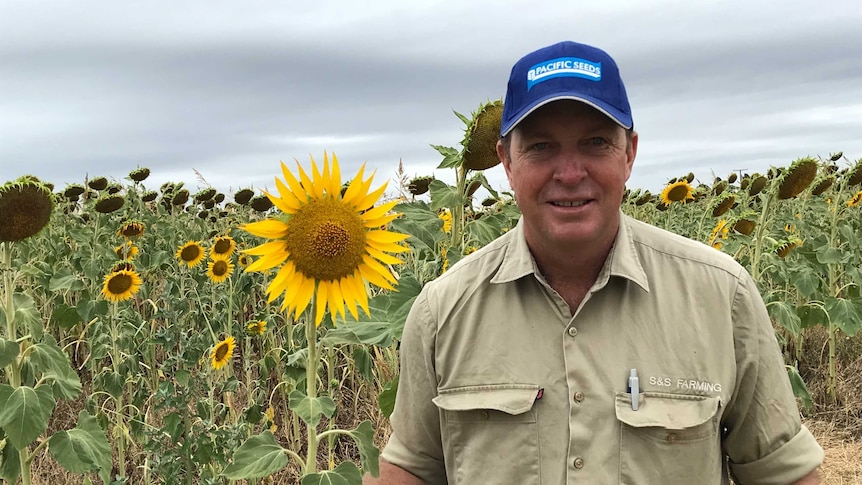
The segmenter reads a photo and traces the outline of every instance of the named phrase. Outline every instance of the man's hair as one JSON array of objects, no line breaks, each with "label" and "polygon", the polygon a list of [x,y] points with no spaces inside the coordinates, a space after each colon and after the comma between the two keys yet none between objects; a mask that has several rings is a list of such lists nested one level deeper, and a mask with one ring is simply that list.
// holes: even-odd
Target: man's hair
[{"label": "man's hair", "polygon": [[[511,159],[510,149],[511,147],[511,132],[505,136],[501,138],[502,145],[507,158]],[[626,140],[627,144],[626,148],[627,150],[630,148],[634,129],[630,128],[625,130]]]}]

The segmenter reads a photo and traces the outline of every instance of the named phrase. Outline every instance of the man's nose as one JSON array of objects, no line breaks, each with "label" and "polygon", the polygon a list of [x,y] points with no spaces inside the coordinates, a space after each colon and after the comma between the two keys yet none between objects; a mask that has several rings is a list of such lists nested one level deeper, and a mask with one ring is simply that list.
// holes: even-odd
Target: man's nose
[{"label": "man's nose", "polygon": [[572,152],[562,154],[555,169],[554,179],[564,183],[571,184],[576,183],[586,177],[587,173],[582,159],[577,153]]}]

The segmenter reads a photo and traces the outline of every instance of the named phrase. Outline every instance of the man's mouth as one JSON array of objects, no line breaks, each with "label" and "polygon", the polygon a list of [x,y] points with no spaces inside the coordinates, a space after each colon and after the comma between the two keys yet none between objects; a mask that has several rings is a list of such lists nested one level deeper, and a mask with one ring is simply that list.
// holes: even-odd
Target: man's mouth
[{"label": "man's mouth", "polygon": [[580,201],[553,201],[552,204],[556,206],[563,207],[578,207],[586,204],[590,201],[586,200],[582,200]]}]

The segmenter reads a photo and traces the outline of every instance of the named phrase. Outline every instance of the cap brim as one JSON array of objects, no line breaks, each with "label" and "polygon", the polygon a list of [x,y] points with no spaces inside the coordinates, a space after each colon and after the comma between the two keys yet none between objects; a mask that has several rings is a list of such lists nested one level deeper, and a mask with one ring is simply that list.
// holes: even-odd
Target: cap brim
[{"label": "cap brim", "polygon": [[586,96],[564,95],[553,95],[545,98],[541,98],[529,105],[506,126],[501,133],[501,137],[505,137],[524,119],[536,110],[541,107],[552,102],[560,100],[573,100],[585,103],[603,113],[624,129],[631,129],[633,124],[631,117],[612,107],[593,98]]}]

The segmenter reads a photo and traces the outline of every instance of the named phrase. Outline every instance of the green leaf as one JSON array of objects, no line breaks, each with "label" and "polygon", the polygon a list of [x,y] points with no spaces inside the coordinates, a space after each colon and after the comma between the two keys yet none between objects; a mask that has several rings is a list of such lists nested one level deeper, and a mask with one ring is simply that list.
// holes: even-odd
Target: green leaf
[{"label": "green leaf", "polygon": [[465,116],[458,112],[453,110],[453,113],[463,122],[469,127],[472,123],[472,119]]},{"label": "green leaf", "polygon": [[457,207],[463,204],[463,197],[457,192],[457,187],[451,186],[440,180],[434,180],[429,184],[429,189],[431,200],[431,208],[434,212],[439,209]]},{"label": "green leaf", "polygon": [[503,226],[506,218],[503,214],[490,214],[477,219],[468,221],[465,228],[467,233],[468,239],[472,245],[479,247],[483,247],[501,235]]},{"label": "green leaf", "polygon": [[798,336],[801,331],[801,323],[800,318],[796,311],[796,308],[788,303],[783,301],[772,301],[767,304],[767,308],[770,316],[781,326],[791,332],[794,336]]},{"label": "green leaf", "polygon": [[353,347],[353,355],[352,355],[354,363],[360,375],[370,382],[373,382],[373,359],[367,347],[359,345]]},{"label": "green leaf", "polygon": [[325,471],[304,476],[301,481],[301,485],[362,485],[362,475],[359,469],[354,463],[348,461],[340,463],[334,470]]},{"label": "green leaf", "polygon": [[313,398],[308,397],[305,393],[297,389],[292,391],[289,395],[289,409],[295,412],[304,422],[316,427],[320,422],[322,414],[328,418],[332,417],[336,408],[334,401],[330,398],[325,396]]},{"label": "green leaf", "polygon": [[51,335],[46,335],[43,341],[31,346],[30,359],[42,373],[43,377],[51,381],[56,395],[64,399],[73,399],[81,393],[82,387],[78,374],[73,369],[68,355],[60,349],[57,343]]},{"label": "green leaf", "polygon": [[793,283],[797,288],[801,296],[807,299],[813,299],[818,293],[820,283],[820,279],[811,267],[807,266],[801,266],[798,271],[793,271]]},{"label": "green leaf", "polygon": [[49,448],[56,461],[67,470],[73,473],[86,473],[97,469],[103,483],[109,483],[112,465],[111,448],[107,441],[105,433],[93,417],[85,411],[80,411],[78,419],[78,423],[75,429],[55,433],[49,440]]},{"label": "green leaf", "polygon": [[174,411],[165,416],[163,424],[163,429],[171,438],[172,442],[177,442],[184,429],[183,425],[182,418],[178,413]]},{"label": "green leaf", "polygon": [[[366,322],[346,323],[342,324],[334,329],[329,330],[321,340],[322,345],[329,347],[333,347],[337,345],[354,344],[368,344],[386,347],[392,344],[392,324],[387,321],[364,321]],[[372,312],[372,317],[374,317],[376,312]]]},{"label": "green leaf", "polygon": [[800,375],[797,368],[794,366],[786,365],[786,369],[792,388],[794,395],[801,400],[803,409],[807,412],[813,407],[813,400],[804,381]]},{"label": "green leaf", "polygon": [[853,301],[845,298],[826,297],[824,303],[831,323],[835,325],[839,328],[847,335],[851,337],[862,327],[862,316],[860,316]]},{"label": "green leaf", "polygon": [[15,320],[17,325],[25,325],[33,339],[34,340],[41,340],[44,332],[42,320],[42,316],[36,308],[33,299],[29,296],[24,294],[16,293],[14,296]]},{"label": "green leaf", "polygon": [[31,443],[46,430],[49,418],[56,404],[51,389],[47,386],[41,386],[37,388],[22,386],[13,390],[11,386],[4,384],[0,384],[0,425],[6,433],[10,442],[19,450]]},{"label": "green leaf", "polygon": [[95,376],[94,381],[94,388],[105,391],[116,399],[119,398],[123,391],[124,381],[123,377],[112,370],[108,369],[105,369]]},{"label": "green leaf", "polygon": [[462,160],[460,155],[460,151],[454,148],[437,145],[432,145],[430,146],[439,152],[444,158],[438,166],[437,169],[448,168],[454,168],[459,166]]},{"label": "green leaf", "polygon": [[378,397],[378,401],[381,412],[388,418],[389,418],[394,410],[395,400],[397,394],[397,390],[399,379],[398,375],[393,380],[384,385],[384,386]]},{"label": "green leaf", "polygon": [[10,363],[13,362],[19,353],[20,346],[18,343],[1,338],[0,339],[0,367],[4,367]]},{"label": "green leaf", "polygon": [[76,309],[82,322],[90,322],[94,317],[107,315],[108,311],[108,302],[103,299],[98,300],[94,299],[85,299],[87,300],[82,300],[77,304]]},{"label": "green leaf", "polygon": [[17,479],[20,474],[20,464],[18,450],[8,442],[3,433],[2,429],[0,429],[0,443],[7,441],[0,451],[0,478],[11,484],[17,483]]},{"label": "green leaf", "polygon": [[77,291],[83,289],[85,286],[84,282],[68,268],[63,268],[54,273],[49,282],[48,290],[52,292],[67,290]]},{"label": "green leaf", "polygon": [[799,315],[802,328],[810,328],[819,325],[827,325],[829,318],[824,309],[818,305],[802,305],[797,307],[797,314]]},{"label": "green leaf", "polygon": [[374,477],[379,477],[379,457],[380,451],[374,444],[374,430],[370,420],[366,420],[361,423],[354,430],[348,431],[356,443],[359,451],[363,470],[369,473]]},{"label": "green leaf", "polygon": [[69,329],[81,322],[77,309],[66,304],[61,303],[56,306],[52,312],[50,321],[53,324],[65,329]]},{"label": "green leaf", "polygon": [[222,476],[232,480],[259,478],[267,477],[284,468],[289,463],[285,451],[275,440],[271,432],[267,430],[262,433],[250,438],[238,448],[233,457],[233,461],[222,471]]},{"label": "green leaf", "polygon": [[848,261],[852,258],[852,255],[843,253],[838,249],[831,247],[820,247],[815,252],[817,260],[822,264],[842,264]]}]

